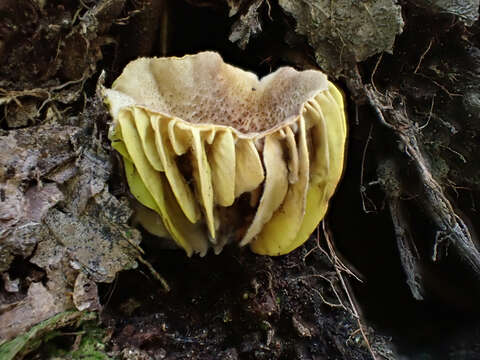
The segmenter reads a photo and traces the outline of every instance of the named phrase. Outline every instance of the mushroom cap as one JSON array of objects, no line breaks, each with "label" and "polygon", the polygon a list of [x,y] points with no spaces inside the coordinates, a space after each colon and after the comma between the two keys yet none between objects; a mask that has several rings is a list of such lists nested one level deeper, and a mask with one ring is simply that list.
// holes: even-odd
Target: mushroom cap
[{"label": "mushroom cap", "polygon": [[205,254],[211,246],[217,254],[226,243],[237,242],[242,246],[248,244],[255,253],[270,255],[286,254],[304,243],[324,216],[343,170],[347,128],[342,94],[321,72],[313,70],[300,71],[285,66],[259,80],[256,75],[224,63],[221,57],[212,51],[178,58],[141,58],[129,63],[110,89],[104,90],[113,121],[109,134],[113,147],[123,156],[127,180],[132,194],[138,201],[158,215],[154,221],[149,217],[152,211],[138,212],[137,217],[147,230],[157,223],[159,227],[150,231],[161,234],[168,233],[189,256],[193,253]]}]

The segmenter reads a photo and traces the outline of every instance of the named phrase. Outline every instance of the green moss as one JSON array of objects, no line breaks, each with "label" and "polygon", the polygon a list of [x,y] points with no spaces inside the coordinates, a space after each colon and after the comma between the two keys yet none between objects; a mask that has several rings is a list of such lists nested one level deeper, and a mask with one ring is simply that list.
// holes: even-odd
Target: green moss
[{"label": "green moss", "polygon": [[[36,325],[27,332],[19,336],[12,340],[0,345],[0,360],[11,360],[21,358],[34,351],[38,351],[46,355],[42,358],[51,359],[58,358],[72,360],[104,360],[111,359],[104,352],[105,347],[104,342],[106,334],[106,330],[98,327],[95,313],[87,313],[75,311],[69,311],[59,314]],[[56,340],[65,338],[65,336],[76,337],[80,340],[75,346],[74,350],[70,348],[66,349],[59,344]],[[76,330],[65,332],[58,329],[67,327],[76,329]]]},{"label": "green moss", "polygon": [[14,339],[0,345],[0,359],[5,360],[11,360],[15,358],[21,358],[30,352],[36,349],[45,341],[47,341],[58,335],[56,329],[84,321],[92,319],[92,314],[75,311],[67,311],[56,315],[32,327],[30,330]]},{"label": "green moss", "polygon": [[91,321],[84,324],[81,328],[82,329],[75,334],[81,338],[77,348],[75,350],[62,348],[51,341],[47,346],[45,351],[50,359],[57,358],[68,360],[107,360],[111,358],[105,354],[105,346],[104,341],[106,334],[106,330],[98,327],[95,321]]}]

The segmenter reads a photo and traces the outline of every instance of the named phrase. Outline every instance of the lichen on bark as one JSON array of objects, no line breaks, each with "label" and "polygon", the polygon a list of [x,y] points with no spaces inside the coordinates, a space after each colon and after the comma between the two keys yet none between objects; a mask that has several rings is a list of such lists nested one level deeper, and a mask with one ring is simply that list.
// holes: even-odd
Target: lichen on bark
[{"label": "lichen on bark", "polygon": [[393,0],[378,0],[358,1],[348,0],[334,1],[324,0],[318,1],[304,0],[300,1],[290,0],[279,0],[280,6],[296,20],[296,32],[306,36],[314,51],[317,63],[326,71],[333,75],[337,76],[357,62],[363,61],[371,56],[384,51],[392,52],[395,37],[402,32],[403,22],[400,6]]}]

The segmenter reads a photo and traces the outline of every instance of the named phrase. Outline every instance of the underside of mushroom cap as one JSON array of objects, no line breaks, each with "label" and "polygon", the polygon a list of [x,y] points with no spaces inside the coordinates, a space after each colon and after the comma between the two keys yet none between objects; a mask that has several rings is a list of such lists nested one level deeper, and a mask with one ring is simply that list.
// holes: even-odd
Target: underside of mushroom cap
[{"label": "underside of mushroom cap", "polygon": [[114,148],[122,155],[131,192],[139,202],[158,215],[154,222],[151,218],[152,211],[138,212],[137,219],[148,230],[160,234],[168,233],[188,254],[197,253],[204,255],[211,246],[217,253],[228,243],[250,244],[251,249],[258,254],[279,255],[289,252],[304,243],[325,214],[329,201],[342,174],[347,130],[342,95],[322,72],[311,70],[299,72],[291,68],[282,68],[260,80],[253,74],[224,63],[217,53],[205,52],[180,58],[142,58],[129,63],[110,89],[105,89],[106,100],[114,120],[109,135]]}]

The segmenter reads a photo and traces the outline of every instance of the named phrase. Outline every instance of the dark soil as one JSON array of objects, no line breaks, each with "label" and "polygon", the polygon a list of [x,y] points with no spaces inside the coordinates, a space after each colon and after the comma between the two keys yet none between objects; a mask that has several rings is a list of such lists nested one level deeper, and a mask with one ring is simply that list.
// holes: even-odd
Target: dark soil
[{"label": "dark soil", "polygon": [[327,358],[370,359],[369,354],[358,331],[358,322],[344,310],[349,304],[342,305],[332,290],[342,291],[329,261],[318,249],[313,249],[308,255],[306,247],[287,256],[275,259],[251,255],[248,251],[229,249],[220,256],[209,255],[203,259],[189,259],[177,252],[164,251],[153,257],[156,268],[165,276],[172,286],[171,293],[165,294],[158,284],[140,271],[122,273],[115,285],[104,288],[104,296],[109,299],[102,316],[107,324],[112,324],[115,330],[112,341],[116,350],[126,346],[144,349],[151,355],[165,349],[169,359],[183,359],[187,354],[200,359],[235,358],[244,359],[294,359]]}]

